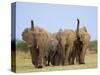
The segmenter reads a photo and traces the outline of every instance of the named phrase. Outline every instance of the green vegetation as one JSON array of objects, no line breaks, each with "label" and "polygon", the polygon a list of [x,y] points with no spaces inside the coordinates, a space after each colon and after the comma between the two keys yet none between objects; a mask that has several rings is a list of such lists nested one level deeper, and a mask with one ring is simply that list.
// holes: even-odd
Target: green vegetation
[{"label": "green vegetation", "polygon": [[90,44],[90,50],[98,52],[97,51],[97,40],[93,40],[95,41],[91,41]]},{"label": "green vegetation", "polygon": [[23,41],[19,40],[18,40],[16,44],[16,49],[22,51],[27,52],[28,50],[27,44]]},{"label": "green vegetation", "polygon": [[[22,51],[27,52],[28,50],[27,44],[23,41],[21,40],[17,40],[16,46],[17,50],[18,50]],[[90,50],[92,51],[96,51],[97,53],[97,40],[93,40],[95,41],[91,41],[90,44]]]}]

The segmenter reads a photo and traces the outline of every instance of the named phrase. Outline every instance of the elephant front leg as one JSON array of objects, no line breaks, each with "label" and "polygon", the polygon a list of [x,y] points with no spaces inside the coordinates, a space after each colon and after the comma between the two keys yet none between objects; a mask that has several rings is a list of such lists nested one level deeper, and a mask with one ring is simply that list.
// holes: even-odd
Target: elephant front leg
[{"label": "elephant front leg", "polygon": [[42,48],[40,49],[39,50],[38,62],[38,68],[43,68],[43,60],[44,62],[43,55],[43,50],[41,50],[44,48]]},{"label": "elephant front leg", "polygon": [[50,60],[49,56],[47,56],[49,57],[45,56],[43,62],[43,63],[45,66],[49,66]]},{"label": "elephant front leg", "polygon": [[72,54],[70,57],[69,63],[71,64],[69,65],[73,65],[74,63],[75,58],[75,54]]},{"label": "elephant front leg", "polygon": [[38,61],[38,56],[35,48],[31,47],[30,46],[30,51],[32,64],[36,67],[37,67]]},{"label": "elephant front leg", "polygon": [[66,64],[70,64],[70,56],[71,48],[69,46],[66,51]]},{"label": "elephant front leg", "polygon": [[79,63],[81,64],[85,64],[85,58],[86,50],[86,46],[83,46],[82,50],[80,54],[80,59]]}]

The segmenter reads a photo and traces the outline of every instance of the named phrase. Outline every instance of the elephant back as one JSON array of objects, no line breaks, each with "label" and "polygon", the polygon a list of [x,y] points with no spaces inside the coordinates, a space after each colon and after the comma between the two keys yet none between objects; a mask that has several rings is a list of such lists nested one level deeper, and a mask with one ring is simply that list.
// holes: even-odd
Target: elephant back
[{"label": "elephant back", "polygon": [[66,44],[69,45],[73,45],[73,41],[76,39],[76,35],[74,31],[70,29],[66,29],[65,31],[64,29],[64,35],[66,39]]}]

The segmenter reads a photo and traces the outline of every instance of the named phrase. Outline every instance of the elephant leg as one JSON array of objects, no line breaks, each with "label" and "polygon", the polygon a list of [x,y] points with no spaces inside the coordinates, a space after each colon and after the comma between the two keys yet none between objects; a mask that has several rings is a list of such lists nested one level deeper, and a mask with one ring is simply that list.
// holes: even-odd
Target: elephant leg
[{"label": "elephant leg", "polygon": [[72,61],[71,63],[73,66],[75,58],[75,57],[76,56],[72,57]]},{"label": "elephant leg", "polygon": [[32,64],[36,67],[37,67],[38,61],[38,53],[35,48],[31,47],[30,46],[30,51]]},{"label": "elephant leg", "polygon": [[57,65],[64,65],[64,58],[65,60],[64,55],[62,51],[59,52],[58,51],[55,58]]},{"label": "elephant leg", "polygon": [[70,62],[71,66],[72,65],[74,64],[75,56],[75,52],[72,52]]},{"label": "elephant leg", "polygon": [[48,59],[45,55],[43,59],[43,64],[46,66],[48,66]]},{"label": "elephant leg", "polygon": [[61,64],[64,65],[66,64],[64,62],[65,58],[63,57],[61,57],[62,61],[61,59]]},{"label": "elephant leg", "polygon": [[57,53],[54,57],[54,65],[57,66],[59,65],[61,61],[60,60],[58,55]]},{"label": "elephant leg", "polygon": [[65,65],[65,47],[62,52],[61,50],[62,53],[61,54],[61,64],[64,65]]},{"label": "elephant leg", "polygon": [[85,64],[84,57],[85,59],[85,56],[82,52],[79,58],[79,64]]},{"label": "elephant leg", "polygon": [[66,53],[66,60],[67,64],[71,64],[69,62],[70,60],[70,56],[69,58],[71,50],[73,48],[69,47],[68,46]]},{"label": "elephant leg", "polygon": [[72,64],[74,64],[75,59],[77,55],[77,51],[78,50],[74,49],[72,55]]},{"label": "elephant leg", "polygon": [[50,65],[50,54],[48,57],[48,63],[47,63],[49,67]]},{"label": "elephant leg", "polygon": [[77,46],[76,51],[76,61],[79,65],[80,63],[80,52],[81,52]]},{"label": "elephant leg", "polygon": [[73,57],[72,55],[74,54],[70,53],[69,55],[68,62],[71,66],[72,65]]},{"label": "elephant leg", "polygon": [[70,66],[71,58],[70,54],[69,53],[68,59],[68,63]]},{"label": "elephant leg", "polygon": [[55,57],[51,58],[53,59],[50,59],[51,64],[54,65],[55,65]]},{"label": "elephant leg", "polygon": [[56,66],[57,58],[55,54],[54,57],[53,55],[51,59],[50,57],[51,64],[55,66]]},{"label": "elephant leg", "polygon": [[45,66],[49,66],[50,60],[50,51],[48,49],[45,54],[43,63]]},{"label": "elephant leg", "polygon": [[76,56],[76,61],[79,65],[80,63],[80,55],[78,53]]},{"label": "elephant leg", "polygon": [[85,64],[85,59],[86,49],[86,45],[84,45],[80,54],[80,59],[79,63],[81,64]]},{"label": "elephant leg", "polygon": [[43,66],[43,60],[44,62],[43,55],[43,48],[41,48],[40,50],[39,48],[39,52],[38,61],[38,68],[42,68]]}]

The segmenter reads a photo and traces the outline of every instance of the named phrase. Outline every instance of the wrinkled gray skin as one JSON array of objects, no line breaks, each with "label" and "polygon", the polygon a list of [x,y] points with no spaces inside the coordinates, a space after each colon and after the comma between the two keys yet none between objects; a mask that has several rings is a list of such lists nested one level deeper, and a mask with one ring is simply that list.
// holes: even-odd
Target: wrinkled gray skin
[{"label": "wrinkled gray skin", "polygon": [[56,36],[57,41],[58,39],[58,50],[57,54],[61,55],[60,56],[60,58],[58,57],[61,61],[57,63],[61,63],[63,66],[65,62],[65,47],[66,41],[65,40],[65,36],[63,32],[64,31],[60,29],[57,33]]},{"label": "wrinkled gray skin", "polygon": [[82,50],[81,49],[79,55],[80,53],[79,58],[78,60],[80,64],[85,64],[85,57],[86,51],[89,47],[90,36],[88,32],[87,31],[86,27],[83,27],[79,29],[79,32],[80,42],[81,40],[83,45]]},{"label": "wrinkled gray skin", "polygon": [[36,68],[38,65],[38,60],[39,50],[38,50],[35,38],[33,37],[33,33],[31,29],[32,28],[26,28],[22,33],[22,38],[26,43],[28,47],[30,50],[31,57],[32,61],[32,63]]},{"label": "wrinkled gray skin", "polygon": [[52,39],[50,40],[48,46],[49,44],[48,49],[49,50],[46,50],[45,58],[47,62],[47,66],[49,66],[51,62],[52,65],[58,65],[56,64],[57,62],[55,58],[55,56],[59,56],[57,53],[58,47],[57,49],[58,43],[59,42],[55,39]]},{"label": "wrinkled gray skin", "polygon": [[[62,53],[61,53],[65,59],[64,63],[69,64],[73,64],[75,57],[80,64],[84,63],[85,53],[88,46],[89,40],[89,34],[87,32],[86,28],[84,28],[84,27],[79,29],[79,19],[77,19],[77,30],[75,31],[68,29],[64,30],[60,30],[57,34],[56,37],[59,42],[59,46],[58,46],[61,51],[62,49]],[[76,42],[77,44],[76,46],[75,41],[78,41]],[[79,36],[80,39],[78,39]]]},{"label": "wrinkled gray skin", "polygon": [[32,20],[31,22],[31,28],[26,28],[22,33],[22,38],[27,44],[30,50],[32,62],[35,67],[38,68],[42,68],[45,64],[45,59],[44,61],[45,53],[46,51],[48,47],[47,48],[49,40],[49,36],[47,32],[44,30],[38,27],[39,28],[34,28],[34,25]]},{"label": "wrinkled gray skin", "polygon": [[74,41],[73,52],[71,53],[71,57],[69,57],[73,60],[71,60],[71,64],[74,64],[75,57],[77,62],[79,64],[85,64],[85,56],[87,48],[89,48],[90,35],[89,34],[87,31],[86,27],[79,28],[79,19],[77,19],[78,23],[76,33],[76,40]]},{"label": "wrinkled gray skin", "polygon": [[[74,31],[69,29],[63,31],[61,31],[57,33],[56,38],[57,38],[59,42],[59,46],[58,46],[61,52],[62,59],[63,64],[70,64],[70,61],[73,59],[70,58],[71,54],[73,51],[74,40],[76,39],[76,35]],[[61,51],[61,50],[62,50],[63,51]]]},{"label": "wrinkled gray skin", "polygon": [[79,40],[81,39],[79,38],[78,38],[74,41],[73,52],[72,52],[70,57],[72,60],[70,62],[70,64],[74,64],[75,59],[76,57],[76,62],[80,64],[81,64],[80,55],[81,50],[82,51],[83,46],[83,42]]}]

